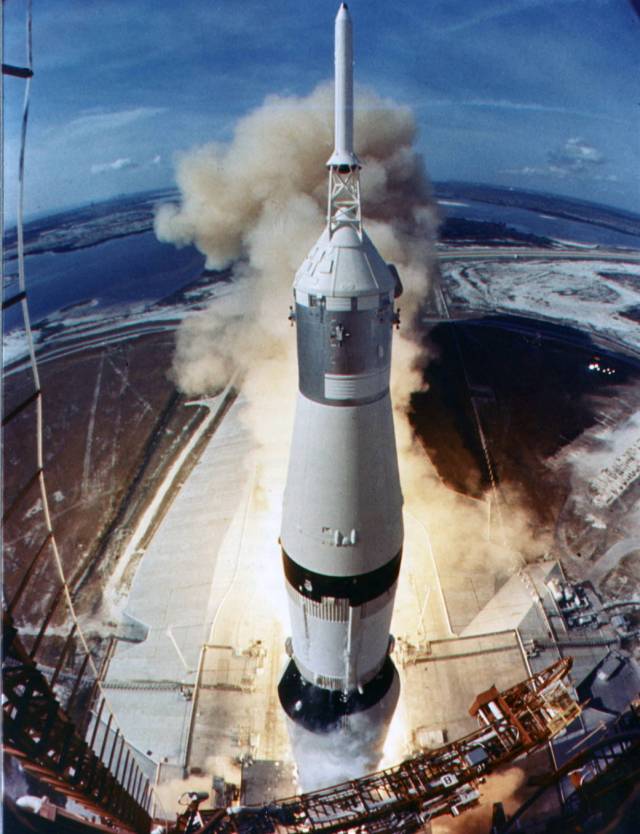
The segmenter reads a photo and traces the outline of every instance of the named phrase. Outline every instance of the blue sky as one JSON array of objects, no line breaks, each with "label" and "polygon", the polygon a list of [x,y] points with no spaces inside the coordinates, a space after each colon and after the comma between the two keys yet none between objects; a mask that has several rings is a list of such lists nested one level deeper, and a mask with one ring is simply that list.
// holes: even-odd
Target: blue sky
[{"label": "blue sky", "polygon": [[[640,20],[630,0],[410,0],[401,3],[378,0],[353,0],[349,4],[355,24],[356,81],[414,110],[420,131],[418,142],[432,180],[454,179],[549,191],[640,211]],[[271,93],[306,94],[332,74],[334,0],[33,0],[35,76],[33,82],[27,157],[27,214],[39,213],[133,191],[172,185],[175,154],[199,143],[230,138],[235,121]],[[6,212],[9,219],[15,214],[15,176],[23,82],[5,78],[5,124]],[[6,0],[4,7],[5,62],[24,62],[24,16],[27,0]]]}]

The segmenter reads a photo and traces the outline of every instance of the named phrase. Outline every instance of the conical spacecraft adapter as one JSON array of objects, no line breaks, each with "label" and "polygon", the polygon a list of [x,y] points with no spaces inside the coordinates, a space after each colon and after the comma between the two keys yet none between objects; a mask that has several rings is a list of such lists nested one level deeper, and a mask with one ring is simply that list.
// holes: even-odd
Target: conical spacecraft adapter
[{"label": "conical spacecraft adapter", "polygon": [[335,150],[329,161],[329,201],[327,226],[296,274],[293,288],[298,358],[299,390],[282,517],[281,543],[292,629],[287,649],[291,659],[278,686],[281,703],[288,717],[293,748],[304,789],[358,776],[378,765],[387,730],[399,697],[399,678],[389,654],[393,644],[390,627],[403,543],[402,503],[389,388],[392,333],[398,318],[394,306],[398,283],[397,273],[382,258],[362,227],[359,178],[360,163],[353,149],[352,23],[346,4],[337,11],[335,45]]}]

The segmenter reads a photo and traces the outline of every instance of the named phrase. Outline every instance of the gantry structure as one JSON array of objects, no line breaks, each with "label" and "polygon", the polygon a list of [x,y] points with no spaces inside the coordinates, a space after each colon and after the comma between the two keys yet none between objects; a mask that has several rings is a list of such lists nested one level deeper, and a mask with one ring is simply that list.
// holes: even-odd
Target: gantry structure
[{"label": "gantry structure", "polygon": [[475,732],[437,749],[428,750],[394,767],[334,786],[275,802],[260,808],[243,807],[212,812],[208,818],[204,811],[202,834],[334,834],[399,834],[422,830],[427,821],[444,814],[458,815],[479,802],[479,781],[499,767],[545,744],[577,719],[581,710],[566,680],[571,666],[571,658],[563,658],[544,670],[502,692],[493,687],[477,696],[469,711],[480,723]]}]

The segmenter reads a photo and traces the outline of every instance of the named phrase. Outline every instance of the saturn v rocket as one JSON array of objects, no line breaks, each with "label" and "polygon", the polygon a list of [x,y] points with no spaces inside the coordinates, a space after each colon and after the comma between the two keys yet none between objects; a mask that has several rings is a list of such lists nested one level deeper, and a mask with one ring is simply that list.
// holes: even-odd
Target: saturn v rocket
[{"label": "saturn v rocket", "polygon": [[403,544],[402,502],[389,389],[392,331],[399,318],[393,303],[402,288],[395,268],[386,264],[363,229],[359,185],[360,163],[353,148],[353,71],[351,18],[346,4],[340,5],[335,24],[335,150],[328,161],[329,191],[327,226],[294,277],[292,317],[297,329],[299,390],[283,508],[281,543],[292,631],[286,645],[290,659],[279,685],[279,696],[288,721],[293,750],[305,789],[354,777],[377,766],[399,694],[399,677],[389,654],[393,646],[390,626]]}]

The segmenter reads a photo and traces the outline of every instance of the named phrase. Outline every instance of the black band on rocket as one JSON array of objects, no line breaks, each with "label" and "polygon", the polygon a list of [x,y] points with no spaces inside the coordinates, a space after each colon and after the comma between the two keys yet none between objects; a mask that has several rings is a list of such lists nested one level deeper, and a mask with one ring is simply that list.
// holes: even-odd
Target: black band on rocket
[{"label": "black band on rocket", "polygon": [[322,597],[331,597],[339,599],[348,599],[350,606],[355,607],[377,598],[391,588],[397,579],[400,569],[402,549],[386,564],[370,572],[354,576],[330,576],[310,571],[296,563],[283,549],[282,551],[284,571],[287,580],[294,589],[307,598],[320,603]]},{"label": "black band on rocket", "polygon": [[397,672],[391,658],[387,656],[378,674],[359,690],[355,689],[347,694],[339,690],[324,689],[306,681],[297,669],[294,660],[290,661],[278,686],[278,691],[281,704],[286,713],[292,720],[313,732],[330,732],[337,729],[345,716],[364,711],[374,706],[387,694],[397,676]]}]

